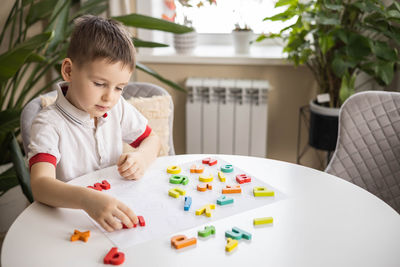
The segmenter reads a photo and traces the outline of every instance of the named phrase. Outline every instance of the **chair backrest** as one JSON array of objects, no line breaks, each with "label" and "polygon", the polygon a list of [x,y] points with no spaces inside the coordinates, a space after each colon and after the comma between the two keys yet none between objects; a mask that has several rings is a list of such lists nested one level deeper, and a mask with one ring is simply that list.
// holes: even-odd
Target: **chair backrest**
[{"label": "chair backrest", "polygon": [[[24,108],[21,115],[21,132],[25,154],[29,153],[28,152],[28,146],[30,139],[30,129],[34,119],[39,112],[42,108],[40,96],[29,102]],[[164,89],[158,86],[149,83],[131,82],[124,88],[123,97],[128,100],[131,97],[150,97],[160,95],[169,95],[169,93]],[[173,142],[173,122],[174,106],[171,98],[170,105],[171,111],[169,119],[169,155],[175,155],[175,152]],[[56,96],[58,92],[52,91],[44,95],[47,96]]]},{"label": "chair backrest", "polygon": [[336,176],[340,177],[357,185],[367,190],[383,200],[400,213],[400,93],[394,92],[372,91],[368,91],[354,94],[342,105],[339,116],[339,128],[337,146],[330,162],[325,171]]},{"label": "chair backrest", "polygon": [[[30,140],[30,130],[34,119],[39,112],[42,108],[41,100],[40,96],[33,99],[28,103],[25,106],[22,111],[20,119],[20,126],[22,139],[23,143],[23,147],[26,155],[28,154],[28,147]],[[57,96],[57,92],[58,91],[54,90],[52,91],[47,93],[43,95],[45,96],[50,97],[55,97]]]},{"label": "chair backrest", "polygon": [[[148,97],[164,95],[170,95],[167,91],[161,87],[150,83],[136,82],[132,82],[127,85],[124,89],[123,96],[126,100],[132,97]],[[173,140],[173,127],[174,109],[174,105],[171,97],[170,105],[169,128],[169,150],[168,155],[175,155]]]}]

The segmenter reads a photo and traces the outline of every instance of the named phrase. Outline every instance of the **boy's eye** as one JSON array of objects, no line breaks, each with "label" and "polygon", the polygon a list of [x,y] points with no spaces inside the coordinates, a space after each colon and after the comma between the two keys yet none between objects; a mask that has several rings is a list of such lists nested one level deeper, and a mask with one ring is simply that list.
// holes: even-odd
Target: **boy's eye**
[{"label": "boy's eye", "polygon": [[102,87],[105,85],[102,83],[93,82],[95,86]]},{"label": "boy's eye", "polygon": [[116,87],[117,90],[122,91],[123,89],[124,88],[118,87]]}]

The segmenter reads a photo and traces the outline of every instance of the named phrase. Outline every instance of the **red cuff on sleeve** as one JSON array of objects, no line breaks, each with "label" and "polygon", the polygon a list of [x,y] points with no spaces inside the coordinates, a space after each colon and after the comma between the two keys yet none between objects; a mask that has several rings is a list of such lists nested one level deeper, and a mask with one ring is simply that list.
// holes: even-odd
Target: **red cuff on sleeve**
[{"label": "red cuff on sleeve", "polygon": [[46,153],[39,153],[29,159],[29,168],[36,163],[41,162],[47,162],[53,164],[55,168],[57,162],[56,157],[50,154]]},{"label": "red cuff on sleeve", "polygon": [[130,144],[132,147],[136,148],[140,145],[143,140],[149,136],[152,130],[148,125],[147,125],[145,130],[143,134],[136,139],[135,141]]}]

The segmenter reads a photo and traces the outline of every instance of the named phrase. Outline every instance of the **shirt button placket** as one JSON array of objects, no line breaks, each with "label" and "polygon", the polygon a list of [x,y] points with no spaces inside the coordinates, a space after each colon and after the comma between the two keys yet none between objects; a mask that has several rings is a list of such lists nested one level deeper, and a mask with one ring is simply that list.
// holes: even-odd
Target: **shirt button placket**
[{"label": "shirt button placket", "polygon": [[100,165],[103,165],[105,162],[105,156],[104,149],[103,140],[101,132],[97,128],[95,134],[95,135],[97,146],[98,153],[100,161]]}]

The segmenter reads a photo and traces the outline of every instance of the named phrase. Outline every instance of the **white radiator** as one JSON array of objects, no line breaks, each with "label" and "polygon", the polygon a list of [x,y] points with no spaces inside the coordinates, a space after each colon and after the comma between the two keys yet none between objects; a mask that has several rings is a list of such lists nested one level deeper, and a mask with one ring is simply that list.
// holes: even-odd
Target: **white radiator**
[{"label": "white radiator", "polygon": [[188,91],[186,106],[186,148],[188,154],[204,153],[205,154],[230,154],[266,157],[267,123],[267,103],[269,84],[267,80],[243,80],[221,79],[195,78],[188,78],[186,82],[186,87]]}]

